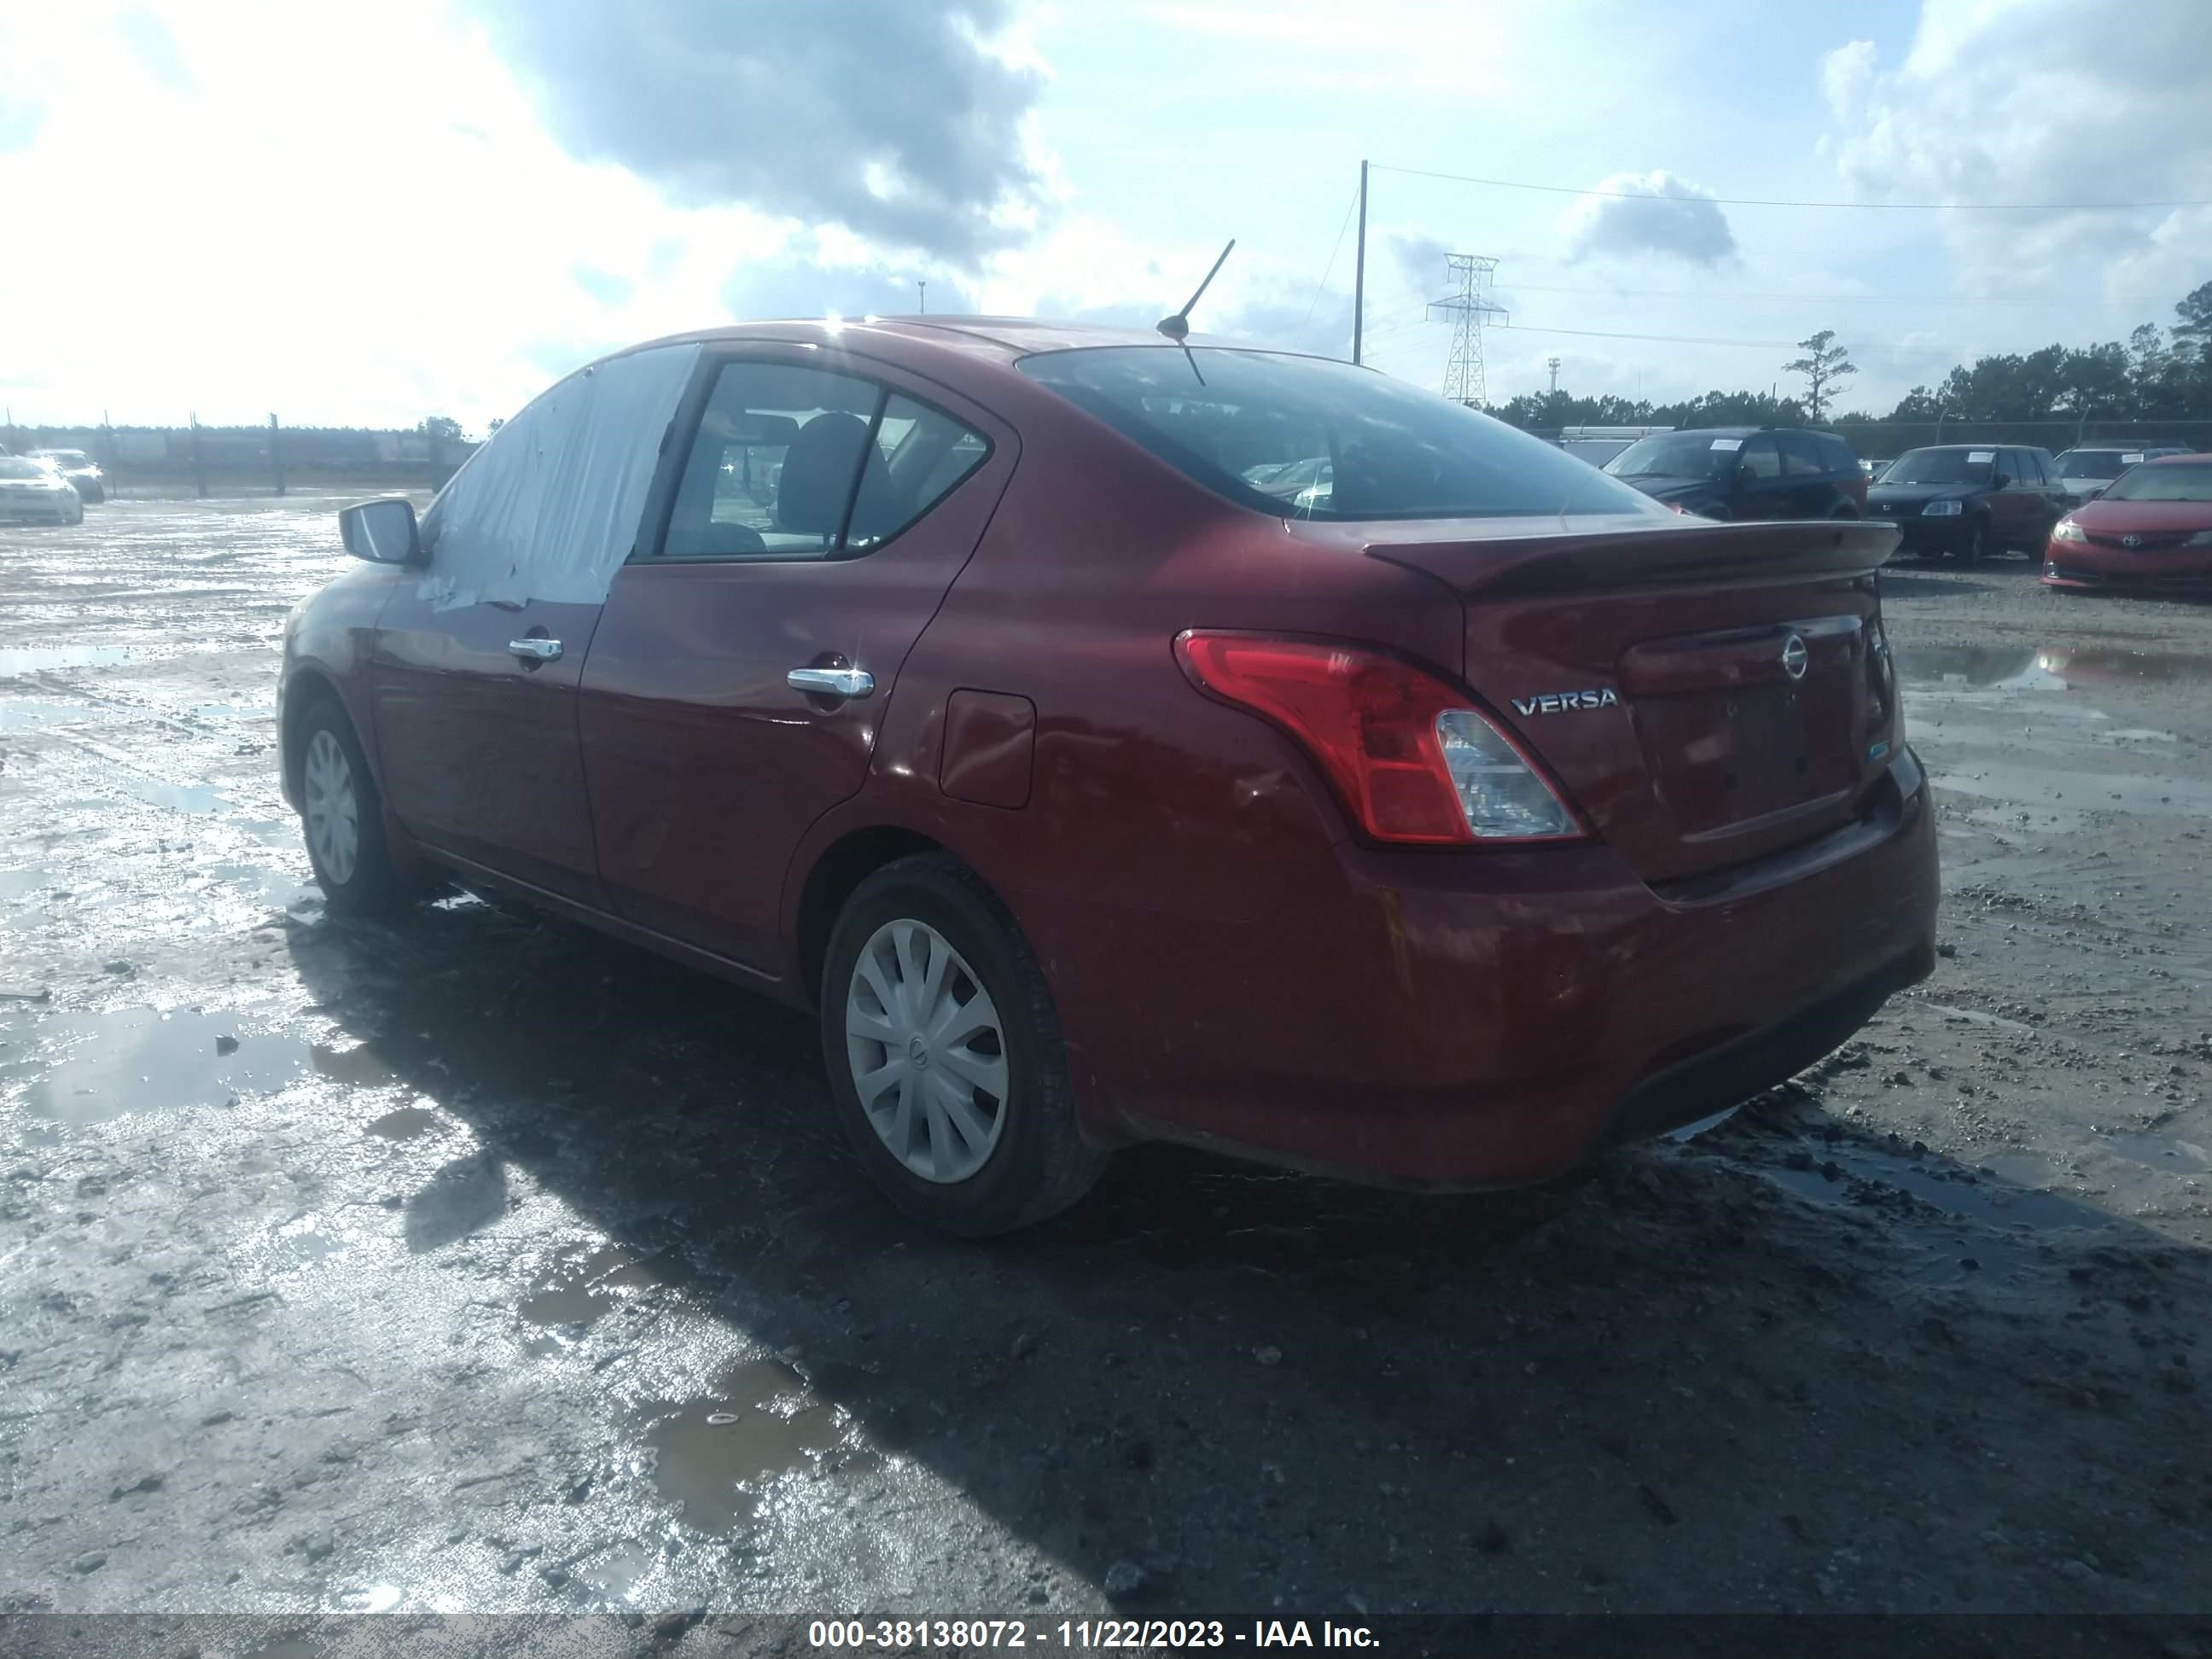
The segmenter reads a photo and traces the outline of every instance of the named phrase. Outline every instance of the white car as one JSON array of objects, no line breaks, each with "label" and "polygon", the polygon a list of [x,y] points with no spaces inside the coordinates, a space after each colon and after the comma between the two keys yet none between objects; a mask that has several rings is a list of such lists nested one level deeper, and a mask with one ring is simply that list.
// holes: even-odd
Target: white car
[{"label": "white car", "polygon": [[2137,447],[2119,446],[2072,448],[2057,457],[2056,462],[2062,489],[2087,501],[2103,494],[2123,473],[2142,462],[2170,454],[2191,453],[2184,446],[2154,444]]},{"label": "white car", "polygon": [[24,457],[0,457],[0,519],[20,519],[66,525],[82,524],[84,503],[74,487],[51,465]]}]

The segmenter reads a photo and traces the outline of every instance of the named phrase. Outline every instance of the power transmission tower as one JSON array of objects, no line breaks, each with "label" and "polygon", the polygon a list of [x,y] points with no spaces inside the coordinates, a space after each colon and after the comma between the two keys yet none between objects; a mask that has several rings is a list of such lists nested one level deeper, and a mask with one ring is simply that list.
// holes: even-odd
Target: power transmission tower
[{"label": "power transmission tower", "polygon": [[1458,283],[1456,292],[1428,306],[1431,317],[1442,313],[1455,323],[1443,389],[1445,397],[1471,406],[1486,400],[1481,331],[1486,319],[1507,320],[1510,313],[1490,301],[1487,290],[1498,259],[1487,256],[1448,254],[1447,269]]},{"label": "power transmission tower", "polygon": [[1557,394],[1559,388],[1559,374],[1561,365],[1561,359],[1555,356],[1547,358],[1547,364],[1550,376],[1549,392],[1553,395]]}]

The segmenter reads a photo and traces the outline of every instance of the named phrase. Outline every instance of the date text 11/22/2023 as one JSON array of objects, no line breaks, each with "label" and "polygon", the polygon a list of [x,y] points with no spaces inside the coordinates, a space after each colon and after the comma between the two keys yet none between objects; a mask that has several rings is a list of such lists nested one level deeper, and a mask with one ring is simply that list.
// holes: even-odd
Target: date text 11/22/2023
[{"label": "date text 11/22/2023", "polygon": [[957,1650],[1048,1648],[1074,1650],[1137,1650],[1167,1648],[1218,1649],[1237,1646],[1260,1649],[1317,1648],[1371,1649],[1378,1644],[1374,1632],[1366,1626],[1300,1620],[1254,1620],[1246,1626],[1218,1620],[1090,1620],[1049,1622],[1013,1619],[929,1619],[810,1620],[808,1644],[818,1650],[905,1651],[933,1648]]}]

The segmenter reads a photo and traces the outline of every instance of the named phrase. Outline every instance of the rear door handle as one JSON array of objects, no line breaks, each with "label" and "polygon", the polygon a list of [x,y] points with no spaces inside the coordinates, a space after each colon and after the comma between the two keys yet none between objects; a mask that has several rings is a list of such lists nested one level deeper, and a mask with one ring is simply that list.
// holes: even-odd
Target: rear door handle
[{"label": "rear door handle", "polygon": [[512,655],[527,663],[540,663],[557,660],[562,655],[563,647],[560,640],[536,636],[510,640],[508,649]]},{"label": "rear door handle", "polygon": [[810,694],[842,699],[865,699],[872,694],[873,684],[872,674],[855,667],[835,669],[805,667],[790,670],[786,677],[788,687]]}]

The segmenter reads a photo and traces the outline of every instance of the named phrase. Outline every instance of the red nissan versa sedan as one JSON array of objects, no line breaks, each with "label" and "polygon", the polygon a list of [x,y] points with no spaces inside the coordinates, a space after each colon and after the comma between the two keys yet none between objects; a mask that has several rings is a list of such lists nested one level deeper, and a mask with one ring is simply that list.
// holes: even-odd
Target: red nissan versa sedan
[{"label": "red nissan versa sedan", "polygon": [[2172,455],[2137,464],[2119,476],[2099,497],[2070,513],[2055,525],[2045,552],[2042,583],[2054,589],[2151,592],[2212,592],[2212,453]]},{"label": "red nissan versa sedan", "polygon": [[[283,782],[334,912],[392,905],[435,869],[498,887],[818,1012],[836,1113],[860,1160],[897,1206],[939,1228],[979,1236],[1034,1223],[1078,1198],[1115,1145],[1159,1137],[1409,1188],[1540,1182],[1605,1146],[1712,1114],[1814,1062],[1930,967],[1938,871],[1928,789],[1904,738],[1875,574],[1897,544],[1887,525],[1691,521],[1537,440],[1428,393],[1334,361],[1031,321],[930,319],[724,328],[617,354],[555,386],[499,431],[416,520],[405,501],[365,502],[340,515],[347,546],[367,561],[303,604],[288,625],[281,681]],[[1292,501],[1251,480],[1325,459]]]}]

